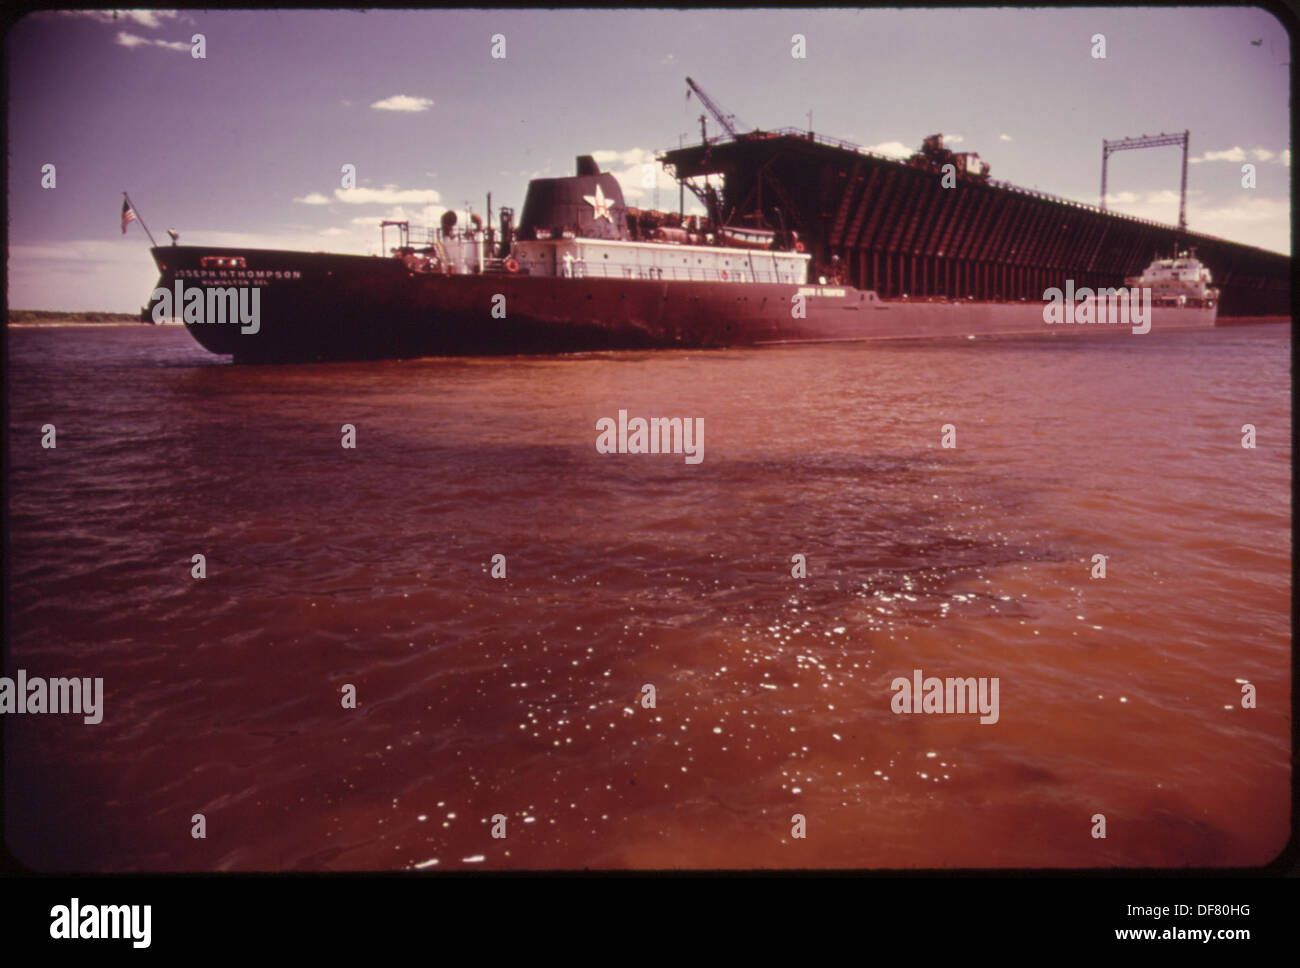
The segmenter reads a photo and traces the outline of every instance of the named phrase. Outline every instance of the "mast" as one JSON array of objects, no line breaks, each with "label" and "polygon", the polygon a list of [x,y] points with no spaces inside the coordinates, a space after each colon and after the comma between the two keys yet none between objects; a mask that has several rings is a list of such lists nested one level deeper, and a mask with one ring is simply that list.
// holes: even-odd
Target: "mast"
[{"label": "mast", "polygon": [[157,244],[153,237],[137,207],[130,200],[126,191],[124,189],[123,193],[124,199],[137,220],[145,231],[153,247],[157,247]]}]

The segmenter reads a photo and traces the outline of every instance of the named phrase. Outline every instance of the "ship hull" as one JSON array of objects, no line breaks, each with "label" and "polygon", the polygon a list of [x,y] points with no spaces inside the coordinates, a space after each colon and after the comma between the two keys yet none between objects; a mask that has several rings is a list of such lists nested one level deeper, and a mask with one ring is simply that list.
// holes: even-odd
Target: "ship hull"
[{"label": "ship hull", "polygon": [[[801,342],[1026,334],[1072,336],[1122,332],[1132,327],[1113,324],[1045,324],[1042,303],[879,300],[875,294],[848,287],[704,281],[663,281],[629,278],[564,278],[505,274],[445,275],[411,271],[398,259],[281,251],[170,246],[153,249],[161,274],[158,286],[166,291],[236,287],[258,288],[257,322],[186,321],[187,330],[209,351],[252,363],[345,359],[402,358],[436,355],[540,353],[643,348],[701,348]],[[1150,331],[1213,327],[1216,309],[1153,307]]]}]

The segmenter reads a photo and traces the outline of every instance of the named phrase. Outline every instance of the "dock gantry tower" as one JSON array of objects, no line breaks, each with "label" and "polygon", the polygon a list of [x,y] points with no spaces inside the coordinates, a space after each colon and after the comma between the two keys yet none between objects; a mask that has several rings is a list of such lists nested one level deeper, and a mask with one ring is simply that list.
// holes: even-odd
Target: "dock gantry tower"
[{"label": "dock gantry tower", "polygon": [[1180,233],[1186,232],[1186,203],[1189,131],[1186,130],[1180,134],[1170,134],[1164,133],[1154,136],[1145,135],[1114,140],[1103,140],[1100,207],[1104,212],[1107,207],[1107,167],[1109,156],[1116,151],[1177,145],[1182,146],[1182,170],[1178,227]]}]

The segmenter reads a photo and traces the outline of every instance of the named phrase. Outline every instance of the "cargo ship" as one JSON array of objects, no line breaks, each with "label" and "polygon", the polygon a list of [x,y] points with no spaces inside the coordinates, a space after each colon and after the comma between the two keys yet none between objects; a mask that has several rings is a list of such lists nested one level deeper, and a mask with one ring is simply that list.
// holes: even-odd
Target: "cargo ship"
[{"label": "cargo ship", "polygon": [[[601,170],[591,156],[580,156],[574,176],[531,180],[518,226],[509,207],[501,209],[499,234],[475,215],[462,227],[449,211],[438,228],[421,230],[404,221],[381,225],[388,256],[370,256],[179,245],[152,248],[161,276],[150,303],[156,319],[179,317],[202,347],[240,362],[280,362],[482,354],[547,353],[613,349],[730,347],[805,342],[1027,334],[1045,335],[1113,333],[1123,325],[1141,332],[1214,326],[1215,300],[1153,303],[1143,317],[1139,289],[1118,288],[1099,298],[1061,277],[1069,303],[1065,318],[1048,319],[1042,299],[1003,300],[948,296],[882,298],[876,291],[850,286],[836,258],[816,266],[797,230],[780,225],[733,224],[719,216],[714,195],[705,216],[628,209],[617,177]],[[1134,318],[1114,308],[1132,296]],[[397,245],[386,247],[389,229],[397,231]]]},{"label": "cargo ship", "polygon": [[1173,258],[1154,260],[1142,275],[1125,279],[1126,286],[1131,289],[1150,288],[1155,305],[1200,306],[1217,305],[1219,290],[1212,285],[1212,277],[1207,267],[1201,263],[1193,250],[1180,252]]}]

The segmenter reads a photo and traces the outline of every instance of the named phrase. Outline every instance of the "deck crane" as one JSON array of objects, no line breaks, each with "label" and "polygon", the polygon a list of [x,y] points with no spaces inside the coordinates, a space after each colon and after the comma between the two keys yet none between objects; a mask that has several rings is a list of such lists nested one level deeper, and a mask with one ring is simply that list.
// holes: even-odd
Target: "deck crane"
[{"label": "deck crane", "polygon": [[[687,100],[693,91],[707,110],[733,139],[737,137],[737,128],[746,127],[734,115],[727,113],[688,76],[686,82],[688,86]],[[687,185],[705,207],[709,217],[715,226],[722,224],[719,198],[715,189],[707,183],[702,187],[691,184]],[[705,115],[700,115],[701,138],[708,152],[709,141],[705,125],[706,120]]]},{"label": "deck crane", "polygon": [[691,78],[687,76],[686,81],[689,90],[687,94],[688,100],[693,91],[704,106],[733,139],[737,136],[737,129],[746,127],[743,123],[738,120],[734,114],[725,113]]}]

